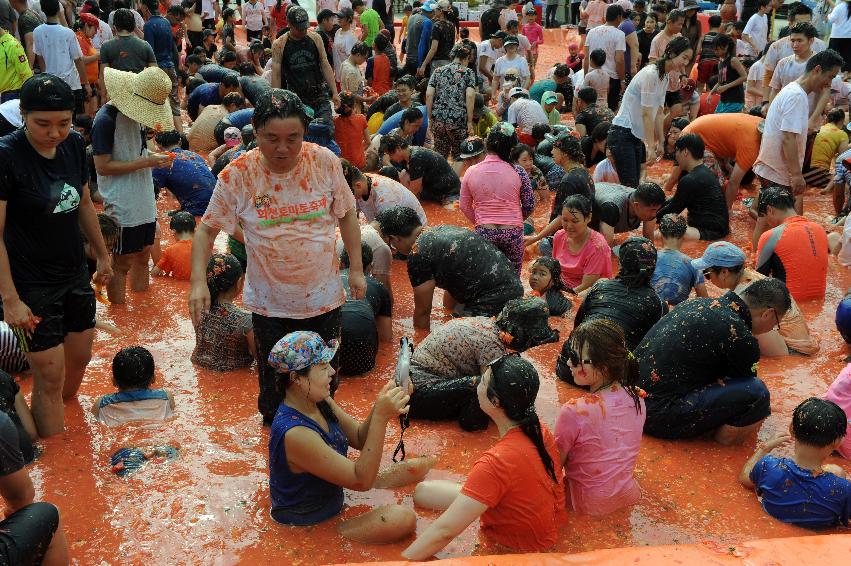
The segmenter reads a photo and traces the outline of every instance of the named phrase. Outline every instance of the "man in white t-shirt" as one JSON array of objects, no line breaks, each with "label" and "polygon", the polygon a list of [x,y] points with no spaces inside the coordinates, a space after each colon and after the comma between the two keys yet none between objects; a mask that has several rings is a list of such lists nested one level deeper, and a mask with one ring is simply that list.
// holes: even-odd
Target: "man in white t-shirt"
[{"label": "man in white t-shirt", "polygon": [[507,117],[508,122],[515,125],[525,133],[529,134],[534,126],[540,124],[548,124],[548,117],[540,103],[529,99],[529,92],[519,87],[513,87],[509,93],[511,104],[508,108]]},{"label": "man in white t-shirt", "polygon": [[[771,78],[778,63],[781,59],[792,54],[792,49],[789,36],[788,35],[771,43],[763,58],[764,68],[763,85],[766,89],[766,94],[770,88]],[[802,3],[796,8],[791,8],[789,12],[789,26],[790,30],[796,24],[805,22],[812,23],[812,10]],[[826,49],[828,45],[821,39],[816,36],[811,46],[813,53],[818,53]]]},{"label": "man in white t-shirt", "polygon": [[33,31],[33,47],[39,67],[43,72],[49,73],[57,76],[66,82],[74,92],[77,104],[76,113],[82,113],[85,98],[92,94],[83,63],[83,55],[76,34],[70,29],[59,24],[59,12],[60,8],[58,0],[42,0],[41,7],[46,16],[46,23],[39,26]]},{"label": "man in white t-shirt", "polygon": [[764,50],[768,40],[768,32],[769,30],[767,13],[771,0],[759,0],[758,10],[747,22],[743,31],[742,40],[750,46],[758,56]]},{"label": "man in white t-shirt", "polygon": [[490,91],[490,85],[493,80],[493,67],[496,61],[505,54],[504,45],[504,40],[508,35],[500,29],[488,40],[483,41],[478,44],[477,55],[477,72],[483,79],[483,89],[486,93]]},{"label": "man in white t-shirt", "polygon": [[[781,59],[776,66],[770,84],[769,103],[772,102],[782,88],[801,77],[805,73],[806,63],[813,54],[812,46],[816,31],[815,27],[807,22],[794,25],[789,35],[792,54]],[[829,90],[825,90],[821,98],[817,98],[814,92],[808,95],[810,112],[811,117],[815,109],[820,106],[819,115],[829,97]]]},{"label": "man in white t-shirt", "polygon": [[625,68],[624,57],[626,47],[625,34],[618,27],[624,19],[624,9],[618,4],[612,4],[606,8],[606,25],[596,27],[588,31],[585,47],[585,55],[583,66],[586,76],[589,72],[590,60],[590,53],[597,49],[602,49],[606,54],[606,61],[602,68],[603,72],[609,77],[608,105],[613,111],[617,109],[619,99],[624,85]]},{"label": "man in white t-shirt", "polygon": [[[844,59],[836,52],[829,49],[811,57],[807,63],[804,75],[786,86],[777,94],[767,113],[759,153],[752,170],[758,175],[762,188],[777,185],[788,188],[795,197],[795,208],[798,214],[803,214],[803,193],[807,187],[802,172],[809,126],[808,95],[813,92],[817,96],[829,90],[831,82],[842,66]],[[757,218],[752,244],[756,250],[760,235],[766,230],[765,219]],[[752,205],[752,211],[758,210],[758,195]]]}]

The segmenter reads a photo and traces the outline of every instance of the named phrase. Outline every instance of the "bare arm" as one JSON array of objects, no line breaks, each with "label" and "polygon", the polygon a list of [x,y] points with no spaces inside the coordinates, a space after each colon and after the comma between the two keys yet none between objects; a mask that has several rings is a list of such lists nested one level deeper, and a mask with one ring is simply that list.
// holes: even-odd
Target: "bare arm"
[{"label": "bare arm", "polygon": [[636,33],[632,33],[626,37],[626,42],[631,54],[631,61],[626,62],[629,66],[630,70],[630,74],[634,76],[638,71],[640,62],[641,54],[640,52]]},{"label": "bare arm", "polygon": [[489,508],[471,497],[459,493],[447,510],[424,531],[402,554],[404,558],[414,561],[426,560],[442,549],[459,535]]},{"label": "bare arm", "polygon": [[89,188],[87,183],[83,185],[82,197],[79,206],[79,222],[81,230],[94,250],[97,261],[97,276],[98,283],[106,285],[112,277],[111,257],[103,239],[94,205],[91,199]]},{"label": "bare arm", "polygon": [[475,131],[475,125],[473,120],[476,94],[476,90],[468,86],[465,92],[466,102],[468,135],[474,135]]},{"label": "bare arm", "polygon": [[160,166],[163,158],[169,161],[166,156],[158,154],[153,154],[130,161],[124,161],[114,160],[110,154],[94,155],[95,168],[98,174],[104,176],[114,176],[127,174],[138,170]]},{"label": "bare arm", "polygon": [[24,429],[27,433],[31,441],[35,441],[39,438],[36,426],[29,407],[23,395],[19,392],[15,397],[14,407]]},{"label": "bare arm", "polygon": [[[87,92],[91,93],[90,86],[88,82],[85,68],[82,57],[74,60],[75,66],[79,74],[79,78],[82,86]],[[86,87],[90,87],[87,90]]]},{"label": "bare arm", "polygon": [[393,342],[392,323],[392,318],[385,316],[376,316],[376,323],[379,340],[383,342],[389,343]]},{"label": "bare arm", "polygon": [[339,105],[339,98],[336,86],[336,77],[333,69],[328,61],[326,52],[320,36],[312,32],[311,37],[315,44],[319,54],[322,74],[330,90],[332,101],[335,107]]},{"label": "bare arm", "polygon": [[439,40],[432,40],[430,48],[425,57],[416,74],[421,77],[425,75],[425,70],[435,55],[439,45]]},{"label": "bare arm", "polygon": [[615,61],[616,71],[618,75],[619,80],[623,81],[625,78],[625,63],[624,59],[625,51],[615,51]]},{"label": "bare arm", "polygon": [[361,299],[365,297],[366,289],[366,282],[363,271],[361,248],[361,237],[359,224],[354,206],[348,211],[344,217],[339,220],[340,233],[346,250],[350,258],[349,277],[350,288],[353,299]]},{"label": "bare arm", "polygon": [[643,221],[642,232],[643,230],[643,236],[648,239],[652,241],[654,238],[654,233],[656,226],[656,219],[651,220]]},{"label": "bare arm", "polygon": [[607,243],[611,246],[614,238],[615,232],[613,227],[603,222],[600,223],[599,231],[604,237]]},{"label": "bare arm", "polygon": [[776,436],[770,441],[758,449],[745,464],[740,473],[739,478],[739,482],[745,487],[749,489],[755,489],[755,484],[751,481],[750,476],[751,472],[755,466],[760,460],[771,452],[775,448],[792,440],[791,434],[784,433]]},{"label": "bare arm", "polygon": [[588,289],[592,286],[600,279],[601,275],[599,274],[584,274],[581,281],[579,285],[574,288],[574,292],[579,293]]},{"label": "bare arm", "polygon": [[190,315],[195,326],[199,324],[202,316],[209,310],[211,301],[206,279],[206,269],[213,250],[213,245],[219,230],[208,225],[202,221],[196,230],[192,245],[191,270],[189,304]]},{"label": "bare arm", "polygon": [[413,318],[414,328],[430,330],[430,317],[432,309],[433,294],[436,287],[436,282],[432,279],[414,288],[414,313]]},{"label": "bare arm", "polygon": [[797,195],[806,190],[806,184],[801,173],[801,166],[798,155],[798,133],[782,131],[781,153],[790,174],[790,187],[792,188],[793,194]]},{"label": "bare arm", "polygon": [[31,32],[25,35],[24,41],[25,51],[30,69],[33,69],[36,61],[36,57],[34,53],[34,47],[33,36]]},{"label": "bare arm", "polygon": [[272,63],[271,86],[274,88],[281,88],[282,83],[281,80],[281,63],[284,45],[286,36],[282,36],[274,41],[272,51]]},{"label": "bare arm", "polygon": [[538,233],[532,236],[528,236],[525,240],[524,244],[528,246],[533,244],[548,236],[555,234],[558,230],[562,228],[562,222],[560,217],[556,217],[545,227]]}]

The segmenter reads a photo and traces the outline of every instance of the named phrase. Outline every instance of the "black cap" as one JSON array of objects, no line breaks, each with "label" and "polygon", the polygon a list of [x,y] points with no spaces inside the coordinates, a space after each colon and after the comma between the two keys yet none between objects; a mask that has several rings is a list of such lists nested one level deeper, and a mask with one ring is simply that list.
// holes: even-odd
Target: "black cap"
[{"label": "black cap", "polygon": [[289,9],[287,13],[287,22],[296,29],[301,30],[306,30],[309,26],[310,21],[309,16],[306,10],[299,6],[294,6]]},{"label": "black cap", "polygon": [[467,159],[479,155],[485,151],[484,141],[478,136],[467,137],[461,144],[460,151],[460,159]]},{"label": "black cap", "polygon": [[326,8],[321,10],[317,15],[317,22],[320,22],[326,19],[331,18],[337,15],[331,10]]},{"label": "black cap", "polygon": [[508,37],[508,34],[501,30],[499,30],[492,34],[492,38],[494,38],[504,40]]},{"label": "black cap", "polygon": [[205,29],[203,32],[203,37],[215,36],[216,34],[217,33],[213,30],[209,29]]},{"label": "black cap", "polygon": [[20,92],[20,110],[25,111],[57,111],[74,110],[75,106],[74,94],[70,87],[65,81],[54,75],[47,73],[42,73],[31,77],[24,82]]}]

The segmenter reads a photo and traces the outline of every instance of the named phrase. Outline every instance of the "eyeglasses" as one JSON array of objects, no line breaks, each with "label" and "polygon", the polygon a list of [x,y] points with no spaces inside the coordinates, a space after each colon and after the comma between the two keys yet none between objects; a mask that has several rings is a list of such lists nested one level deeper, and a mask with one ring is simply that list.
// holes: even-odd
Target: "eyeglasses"
[{"label": "eyeglasses", "polygon": [[593,361],[589,359],[581,359],[579,354],[572,348],[568,348],[567,355],[568,353],[568,360],[570,364],[575,367],[587,365],[593,365]]},{"label": "eyeglasses", "polygon": [[771,309],[775,317],[776,322],[776,326],[774,329],[779,331],[780,327],[780,320],[778,315],[776,309],[772,307]]}]

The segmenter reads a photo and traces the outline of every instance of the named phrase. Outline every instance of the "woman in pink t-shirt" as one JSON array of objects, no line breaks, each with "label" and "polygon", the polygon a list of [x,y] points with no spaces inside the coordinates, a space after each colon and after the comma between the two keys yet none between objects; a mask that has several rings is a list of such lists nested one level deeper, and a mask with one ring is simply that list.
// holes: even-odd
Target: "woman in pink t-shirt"
[{"label": "woman in pink t-shirt", "polygon": [[623,332],[618,325],[606,319],[595,319],[583,323],[575,329],[568,340],[567,356],[576,384],[590,388],[590,394],[570,400],[561,409],[556,424],[556,439],[565,473],[567,498],[576,512],[593,515],[603,515],[636,503],[640,497],[640,489],[633,476],[646,416],[642,390],[636,386],[639,375],[637,360],[627,348]]},{"label": "woman in pink t-shirt", "polygon": [[532,213],[535,203],[534,194],[529,176],[521,166],[512,163],[510,157],[511,151],[519,142],[513,126],[504,121],[494,125],[489,132],[485,141],[487,155],[484,160],[469,168],[462,179],[459,207],[466,217],[475,223],[475,231],[505,254],[511,262],[519,275],[521,270],[524,251],[523,229],[524,219]]},{"label": "woman in pink t-shirt", "polygon": [[612,273],[611,250],[602,234],[590,228],[592,206],[590,200],[583,195],[571,195],[564,200],[561,213],[562,227],[553,237],[553,257],[557,259],[561,265],[564,284],[578,293],[590,287],[600,278],[610,278]]},{"label": "woman in pink t-shirt", "polygon": [[841,371],[824,396],[824,399],[832,401],[842,408],[849,420],[847,427],[847,433],[842,443],[837,451],[844,457],[851,459],[851,363]]}]

